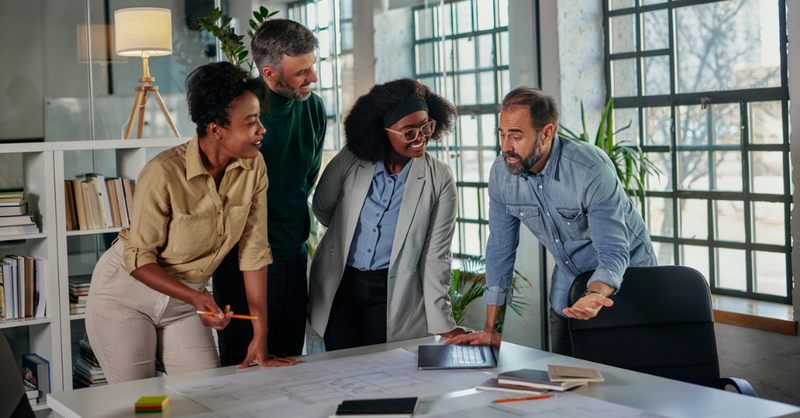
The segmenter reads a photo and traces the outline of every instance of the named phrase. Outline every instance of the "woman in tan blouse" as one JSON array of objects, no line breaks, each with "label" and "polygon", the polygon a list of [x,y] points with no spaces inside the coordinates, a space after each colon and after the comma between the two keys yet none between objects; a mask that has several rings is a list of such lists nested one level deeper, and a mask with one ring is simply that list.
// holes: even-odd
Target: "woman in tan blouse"
[{"label": "woman in tan blouse", "polygon": [[[220,309],[206,290],[206,282],[234,244],[239,243],[239,263],[244,276],[250,313],[260,319],[252,320],[255,336],[239,369],[254,361],[263,366],[293,365],[298,361],[271,356],[267,352],[267,317],[266,294],[267,266],[273,261],[267,235],[266,191],[268,182],[265,163],[259,151],[265,130],[258,119],[262,108],[266,111],[268,90],[261,80],[224,61],[199,67],[187,77],[187,97],[191,119],[197,126],[197,135],[189,142],[161,153],[145,165],[138,178],[130,228],[125,228],[95,267],[87,304],[86,325],[90,342],[109,382],[114,383],[156,376],[155,359],[161,361],[168,375],[219,367],[219,359],[210,328],[223,329],[232,318],[230,308]],[[197,315],[197,311],[214,312],[213,316]]]}]

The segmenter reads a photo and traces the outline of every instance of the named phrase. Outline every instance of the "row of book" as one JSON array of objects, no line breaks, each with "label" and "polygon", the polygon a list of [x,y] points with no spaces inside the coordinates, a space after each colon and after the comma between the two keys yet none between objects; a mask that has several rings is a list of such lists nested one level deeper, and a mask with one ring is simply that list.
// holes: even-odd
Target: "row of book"
[{"label": "row of book", "polygon": [[108,383],[96,357],[87,338],[84,338],[79,341],[79,357],[73,369],[73,386],[77,388],[92,387],[105,385]]},{"label": "row of book", "polygon": [[123,178],[105,178],[102,174],[92,173],[87,173],[84,181],[78,180],[65,180],[66,219],[67,230],[87,230],[130,226],[130,206],[133,201],[133,194],[136,188],[132,180]]},{"label": "row of book", "polygon": [[34,220],[33,215],[29,210],[26,202],[24,202],[24,188],[16,188],[14,189],[4,189],[0,190],[0,236],[19,235],[38,233],[39,229]]},{"label": "row of book", "polygon": [[68,278],[69,286],[70,314],[73,315],[84,314],[90,286],[91,282],[91,275],[80,275],[76,276],[72,276]]},{"label": "row of book", "polygon": [[46,274],[43,260],[19,255],[10,255],[0,259],[0,320],[15,319],[21,319],[29,317],[46,317]]}]

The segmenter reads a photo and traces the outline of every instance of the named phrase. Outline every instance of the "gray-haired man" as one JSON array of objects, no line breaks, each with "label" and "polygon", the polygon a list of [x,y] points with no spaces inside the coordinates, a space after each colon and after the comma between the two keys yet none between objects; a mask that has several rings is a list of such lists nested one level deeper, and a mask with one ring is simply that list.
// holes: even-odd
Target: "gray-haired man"
[{"label": "gray-haired man", "polygon": [[[326,112],[321,99],[311,91],[311,83],[317,82],[314,66],[316,59],[314,49],[318,43],[312,32],[297,22],[284,19],[272,19],[263,22],[255,32],[251,45],[253,57],[263,79],[271,90],[269,114],[261,116],[261,121],[267,131],[263,138],[261,152],[267,165],[270,183],[267,191],[268,209],[268,235],[274,261],[268,268],[268,344],[269,354],[283,357],[300,355],[303,346],[307,316],[307,282],[306,275],[308,252],[305,243],[310,233],[310,222],[307,201],[320,169],[323,145],[327,123]],[[238,247],[234,247],[214,274],[214,296],[220,306],[231,305],[231,310],[239,314],[248,314],[248,306],[243,278],[238,265]],[[255,321],[233,321],[218,335],[222,366],[242,363],[251,356]],[[255,326],[255,332],[265,332],[264,327]]]}]

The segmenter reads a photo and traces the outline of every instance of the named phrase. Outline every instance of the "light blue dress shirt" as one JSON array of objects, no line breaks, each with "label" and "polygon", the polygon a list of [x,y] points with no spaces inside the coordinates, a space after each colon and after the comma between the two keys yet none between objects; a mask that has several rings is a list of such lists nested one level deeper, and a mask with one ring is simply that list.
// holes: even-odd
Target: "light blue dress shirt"
[{"label": "light blue dress shirt", "polygon": [[561,137],[555,137],[544,169],[538,174],[527,172],[517,176],[508,172],[502,155],[495,160],[490,173],[489,188],[490,207],[489,224],[490,233],[486,251],[486,276],[487,286],[483,299],[487,305],[500,305],[511,283],[519,236],[520,222],[529,228],[554,257],[556,264],[552,279],[550,295],[551,306],[560,315],[567,306],[569,286],[577,275],[588,270],[596,270],[589,283],[599,280],[619,290],[624,272],[628,266],[646,266],[657,265],[648,230],[641,216],[625,193],[609,157],[594,145]]},{"label": "light blue dress shirt", "polygon": [[347,265],[357,268],[370,270],[385,269],[389,267],[393,243],[406,182],[412,159],[408,162],[400,173],[392,175],[386,171],[384,162],[377,163],[370,188],[364,203],[349,251]]}]

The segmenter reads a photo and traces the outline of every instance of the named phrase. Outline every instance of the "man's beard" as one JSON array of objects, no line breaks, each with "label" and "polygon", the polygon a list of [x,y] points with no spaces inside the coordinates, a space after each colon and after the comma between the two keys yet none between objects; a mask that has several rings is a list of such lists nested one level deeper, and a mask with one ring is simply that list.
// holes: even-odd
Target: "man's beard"
[{"label": "man's beard", "polygon": [[540,141],[537,139],[533,149],[529,155],[524,158],[513,152],[503,152],[502,154],[504,158],[513,158],[518,160],[518,162],[511,164],[506,161],[506,165],[509,172],[514,175],[519,175],[526,171],[530,171],[542,158],[543,154]]},{"label": "man's beard", "polygon": [[301,93],[297,88],[293,88],[283,80],[283,75],[282,70],[278,76],[275,86],[275,93],[276,93],[287,98],[303,101],[307,100],[311,94],[310,90],[306,93]]}]

